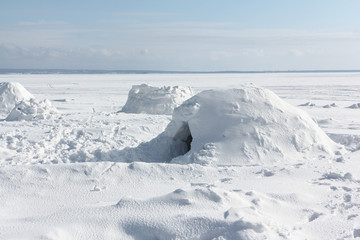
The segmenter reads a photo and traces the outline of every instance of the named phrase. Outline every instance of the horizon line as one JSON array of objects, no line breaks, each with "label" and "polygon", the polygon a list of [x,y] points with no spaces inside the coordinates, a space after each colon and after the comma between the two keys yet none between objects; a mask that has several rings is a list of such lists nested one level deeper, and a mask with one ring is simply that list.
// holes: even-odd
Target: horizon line
[{"label": "horizon line", "polygon": [[335,70],[326,70],[322,69],[316,70],[229,70],[207,71],[200,71],[172,70],[116,70],[94,69],[61,69],[51,68],[47,69],[27,68],[0,68],[0,74],[162,74],[160,73],[167,74],[217,74],[235,73],[272,73],[310,73],[343,72],[360,72],[360,69],[351,69],[343,70],[345,69]]}]

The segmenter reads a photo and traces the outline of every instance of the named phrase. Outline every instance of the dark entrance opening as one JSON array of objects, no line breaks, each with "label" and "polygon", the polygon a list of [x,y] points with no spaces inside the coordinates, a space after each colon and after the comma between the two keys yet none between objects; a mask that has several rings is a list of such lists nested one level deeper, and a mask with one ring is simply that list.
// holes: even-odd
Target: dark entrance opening
[{"label": "dark entrance opening", "polygon": [[178,156],[183,155],[190,151],[191,149],[191,144],[193,139],[189,126],[187,122],[184,122],[183,124],[173,138],[174,142],[175,142],[174,147],[176,146],[176,150],[175,148],[174,155]]}]

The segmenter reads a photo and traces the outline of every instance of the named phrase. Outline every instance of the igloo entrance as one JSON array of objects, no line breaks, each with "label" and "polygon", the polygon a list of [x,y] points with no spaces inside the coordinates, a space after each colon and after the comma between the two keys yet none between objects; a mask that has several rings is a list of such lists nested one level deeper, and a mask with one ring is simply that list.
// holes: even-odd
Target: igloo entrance
[{"label": "igloo entrance", "polygon": [[193,138],[189,127],[188,122],[183,122],[183,124],[177,132],[173,138],[174,143],[171,147],[172,157],[176,157],[185,154],[191,150],[191,145]]}]

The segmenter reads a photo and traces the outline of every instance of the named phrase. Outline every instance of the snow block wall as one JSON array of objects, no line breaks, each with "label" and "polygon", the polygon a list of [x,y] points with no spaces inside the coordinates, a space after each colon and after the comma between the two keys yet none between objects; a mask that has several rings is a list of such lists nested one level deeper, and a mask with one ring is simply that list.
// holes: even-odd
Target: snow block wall
[{"label": "snow block wall", "polygon": [[140,85],[134,85],[130,91],[129,90],[128,99],[126,103],[123,107],[121,111],[127,113],[137,113],[158,114],[171,115],[174,109],[178,106],[184,101],[189,98],[193,95],[193,90],[189,87],[183,87],[179,86],[169,87],[171,86],[158,88],[149,86],[145,84]]},{"label": "snow block wall", "polygon": [[20,83],[14,82],[0,82],[0,118],[2,118],[6,117],[15,106],[17,104],[21,101],[25,100],[29,100],[34,97],[31,93],[26,90]]},{"label": "snow block wall", "polygon": [[266,89],[249,85],[239,89],[203,91],[186,101],[174,111],[172,120],[163,133],[149,142],[141,144],[136,148],[127,152],[125,157],[136,161],[159,162],[212,164],[225,165],[268,164],[281,161],[291,162],[307,159],[319,159],[326,155],[334,157],[342,148],[331,140],[307,113],[285,102],[272,92]]}]

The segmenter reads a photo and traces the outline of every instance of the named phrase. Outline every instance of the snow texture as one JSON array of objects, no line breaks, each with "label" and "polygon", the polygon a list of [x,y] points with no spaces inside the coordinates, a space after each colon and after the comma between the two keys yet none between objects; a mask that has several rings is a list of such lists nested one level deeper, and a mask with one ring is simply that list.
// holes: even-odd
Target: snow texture
[{"label": "snow texture", "polygon": [[25,100],[29,100],[34,97],[31,93],[26,90],[20,83],[16,82],[0,82],[0,117],[4,117],[8,115],[9,113],[15,106],[17,104],[21,101]]},{"label": "snow texture", "polygon": [[126,157],[140,161],[155,162],[192,163],[226,165],[271,164],[277,162],[301,161],[305,158],[310,159],[324,156],[335,157],[335,151],[342,150],[340,146],[332,141],[312,119],[308,114],[296,108],[282,100],[274,93],[264,88],[248,85],[238,89],[204,91],[191,98],[175,109],[172,120],[163,133],[148,143],[144,143],[135,149],[131,149]]},{"label": "snow texture", "polygon": [[[359,168],[360,150],[360,112],[346,107],[360,101],[360,73],[320,73],[217,74],[136,74],[40,75],[22,74],[0,75],[2,81],[16,81],[31,89],[34,94],[42,99],[52,99],[52,104],[64,113],[58,118],[35,121],[0,121],[0,239],[87,239],[120,239],[124,240],[173,239],[223,240],[256,239],[312,240],[325,239],[360,239],[360,173]],[[187,101],[174,112],[173,117],[165,115],[131,114],[116,111],[127,101],[129,88],[144,82],[157,86],[167,86],[173,84],[192,87],[201,93]],[[336,150],[338,146],[326,138],[309,116],[315,119],[323,130],[336,142],[344,145],[349,151]],[[316,105],[299,107],[308,114],[293,107],[310,101]],[[150,162],[159,160],[183,163],[181,164]],[[249,86],[245,83],[252,83],[272,90]],[[334,102],[338,107],[325,108],[321,107]],[[237,146],[246,143],[248,152]],[[284,156],[270,147],[275,146],[283,152]],[[274,93],[286,101],[280,100]]]},{"label": "snow texture", "polygon": [[47,119],[51,119],[57,116],[59,112],[56,108],[52,106],[51,102],[48,100],[39,101],[33,98],[27,101],[25,100],[16,105],[10,113],[6,118],[5,120],[8,121],[19,121],[23,120],[30,121]]},{"label": "snow texture", "polygon": [[359,135],[341,134],[329,134],[329,137],[334,141],[340,144],[345,146],[346,148],[347,149],[351,151],[356,151],[360,150],[360,137]]},{"label": "snow texture", "polygon": [[171,115],[174,109],[178,106],[184,101],[192,96],[194,91],[189,87],[174,86],[174,87],[169,86],[165,87],[155,87],[149,86],[145,84],[139,85],[134,85],[130,91],[129,90],[128,99],[126,103],[123,107],[121,111],[128,113],[135,113],[158,114]]}]

